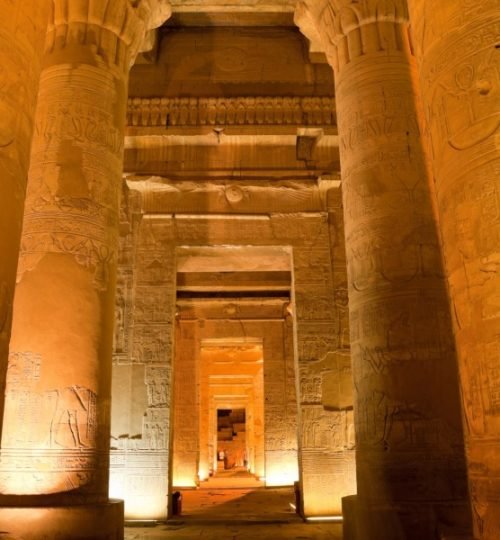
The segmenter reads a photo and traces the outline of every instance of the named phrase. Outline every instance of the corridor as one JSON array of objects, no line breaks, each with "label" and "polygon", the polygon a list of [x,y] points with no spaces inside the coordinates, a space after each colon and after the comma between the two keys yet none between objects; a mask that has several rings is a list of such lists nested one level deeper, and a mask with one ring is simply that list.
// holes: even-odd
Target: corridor
[{"label": "corridor", "polygon": [[181,516],[166,522],[148,526],[144,523],[128,524],[125,530],[125,540],[158,540],[162,539],[189,540],[199,539],[208,540],[340,540],[342,536],[342,525],[335,523],[304,523],[294,512],[290,505],[294,500],[293,488],[262,489],[211,489],[187,490],[183,492],[183,512]]}]

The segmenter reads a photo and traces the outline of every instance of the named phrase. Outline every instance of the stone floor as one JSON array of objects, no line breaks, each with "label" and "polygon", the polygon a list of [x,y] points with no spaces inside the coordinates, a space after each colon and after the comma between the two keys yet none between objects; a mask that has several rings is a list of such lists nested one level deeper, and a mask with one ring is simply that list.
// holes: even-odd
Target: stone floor
[{"label": "stone floor", "polygon": [[294,500],[293,490],[289,488],[263,489],[206,489],[183,491],[183,506],[182,515],[165,523],[153,524],[147,527],[139,523],[125,528],[125,540],[158,540],[162,539],[181,540],[296,540],[342,540],[342,525],[333,523],[305,523],[295,514],[290,505]]},{"label": "stone floor", "polygon": [[216,475],[201,483],[200,487],[203,489],[210,489],[221,488],[223,489],[237,487],[254,489],[260,487],[264,487],[264,482],[260,481],[256,476],[249,473],[245,467],[234,467],[233,469],[218,471]]}]

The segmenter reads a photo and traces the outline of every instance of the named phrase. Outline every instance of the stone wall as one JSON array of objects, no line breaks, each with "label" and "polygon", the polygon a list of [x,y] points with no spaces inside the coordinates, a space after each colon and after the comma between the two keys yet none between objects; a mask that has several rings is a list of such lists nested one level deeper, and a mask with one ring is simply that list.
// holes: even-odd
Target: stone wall
[{"label": "stone wall", "polygon": [[[156,194],[145,195],[132,191],[128,198],[135,207],[124,248],[129,253],[132,270],[120,273],[127,286],[123,286],[117,300],[118,320],[127,321],[124,351],[115,351],[112,473],[114,492],[135,494],[127,497],[127,515],[146,517],[137,507],[136,501],[149,499],[147,518],[163,517],[167,492],[171,404],[171,377],[175,283],[175,246],[226,245],[249,246],[288,246],[292,254],[295,290],[293,311],[296,323],[284,322],[267,345],[264,332],[255,336],[264,336],[264,356],[267,360],[265,380],[265,397],[276,401],[266,403],[266,463],[276,463],[295,451],[291,435],[295,425],[292,384],[278,383],[283,372],[290,381],[293,371],[300,379],[298,427],[304,510],[308,516],[339,513],[341,497],[355,492],[354,451],[350,365],[345,316],[345,284],[342,271],[343,258],[331,265],[336,242],[342,237],[332,213],[330,217],[316,187],[317,212],[277,213],[241,215],[149,214],[140,217],[141,198],[151,204]],[[289,340],[294,325],[296,352],[293,368]],[[286,353],[278,360],[271,351],[284,349]],[[128,302],[133,302],[132,317],[125,308]],[[190,375],[190,385],[197,378],[195,369]],[[193,464],[188,474],[195,476],[198,472]],[[188,445],[194,457],[198,447]],[[220,337],[227,337],[227,325]],[[219,333],[214,326],[211,338]],[[245,334],[251,336],[256,332],[252,329]],[[125,247],[132,242],[135,248]]]}]

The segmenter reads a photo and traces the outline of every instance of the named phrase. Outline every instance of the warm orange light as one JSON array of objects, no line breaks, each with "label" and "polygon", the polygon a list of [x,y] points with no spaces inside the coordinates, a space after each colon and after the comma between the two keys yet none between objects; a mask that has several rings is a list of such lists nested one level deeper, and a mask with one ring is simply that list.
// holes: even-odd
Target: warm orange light
[{"label": "warm orange light", "polygon": [[123,476],[111,474],[110,479],[110,483],[109,494],[111,498],[123,499],[125,504],[125,517],[127,521],[150,521],[166,519],[167,515],[167,502],[166,485],[165,492],[159,493],[157,489],[151,490],[149,492],[144,489],[135,489],[125,480]]},{"label": "warm orange light", "polygon": [[200,482],[207,480],[208,480],[209,476],[209,472],[208,467],[204,466],[204,464],[200,464],[200,466],[198,472],[198,477]]},{"label": "warm orange light", "polygon": [[269,464],[266,465],[266,476],[265,478],[266,486],[289,486],[299,479],[297,459],[291,458],[277,465]]},{"label": "warm orange light", "polygon": [[68,490],[68,475],[67,471],[51,470],[54,465],[54,454],[50,455],[50,450],[28,449],[24,450],[22,456],[23,461],[30,464],[30,468],[25,470],[12,470],[15,466],[15,460],[16,456],[10,454],[7,448],[3,453],[2,465],[5,469],[2,475],[0,487],[1,492],[5,494],[19,495],[32,494],[46,494],[63,492]]},{"label": "warm orange light", "polygon": [[308,522],[343,522],[343,517],[341,516],[315,516],[313,517],[307,517],[306,520]]}]

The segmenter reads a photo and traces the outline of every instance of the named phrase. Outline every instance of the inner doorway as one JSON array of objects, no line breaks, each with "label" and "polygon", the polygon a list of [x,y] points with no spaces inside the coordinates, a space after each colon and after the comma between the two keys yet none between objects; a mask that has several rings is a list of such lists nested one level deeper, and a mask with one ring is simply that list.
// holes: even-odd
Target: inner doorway
[{"label": "inner doorway", "polygon": [[[291,291],[291,254],[289,249],[280,247],[218,247],[177,248],[177,309],[175,341],[173,422],[172,489],[182,491],[186,502],[193,498],[187,490],[242,490],[288,486],[293,496],[293,483],[298,480],[297,417],[293,320],[290,315]],[[223,495],[212,492],[212,501]]]},{"label": "inner doorway", "polygon": [[202,341],[200,356],[200,452],[199,473],[200,487],[261,487],[265,471],[264,421],[264,361],[262,340],[258,338],[231,339],[210,339]]},{"label": "inner doorway", "polygon": [[237,473],[247,471],[247,446],[246,435],[247,431],[246,424],[246,408],[239,408],[237,409],[217,409],[217,466],[214,473],[218,475],[223,472],[225,473],[233,470]]}]

